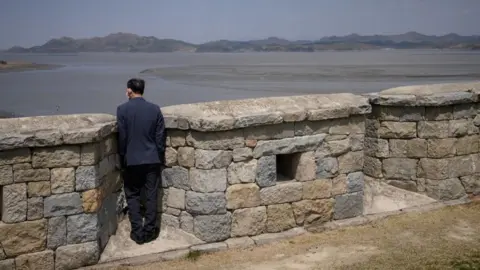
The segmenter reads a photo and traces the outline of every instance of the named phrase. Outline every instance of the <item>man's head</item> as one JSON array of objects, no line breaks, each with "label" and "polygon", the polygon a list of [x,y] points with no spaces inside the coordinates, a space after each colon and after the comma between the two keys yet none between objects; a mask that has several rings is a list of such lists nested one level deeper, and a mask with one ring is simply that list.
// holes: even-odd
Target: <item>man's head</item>
[{"label": "man's head", "polygon": [[144,93],[145,85],[145,81],[141,79],[135,78],[131,79],[127,82],[127,89],[126,94],[129,99],[142,96]]}]

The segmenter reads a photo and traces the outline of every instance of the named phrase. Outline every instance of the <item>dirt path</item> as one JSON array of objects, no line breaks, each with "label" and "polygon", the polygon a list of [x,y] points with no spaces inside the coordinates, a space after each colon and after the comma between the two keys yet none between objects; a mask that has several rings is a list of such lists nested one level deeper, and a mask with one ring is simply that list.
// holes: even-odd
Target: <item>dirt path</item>
[{"label": "dirt path", "polygon": [[178,260],[128,268],[124,267],[116,269],[203,270],[286,270],[349,269],[480,269],[480,202],[445,208],[427,213],[412,213],[388,218],[368,225],[323,233],[307,235],[270,245],[243,250],[232,250]]}]

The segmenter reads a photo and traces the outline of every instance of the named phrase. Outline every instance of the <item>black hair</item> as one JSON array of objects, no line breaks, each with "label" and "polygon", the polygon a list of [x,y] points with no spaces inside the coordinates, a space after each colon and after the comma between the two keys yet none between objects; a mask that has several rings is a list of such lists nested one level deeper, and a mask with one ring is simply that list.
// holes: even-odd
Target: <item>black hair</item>
[{"label": "black hair", "polygon": [[142,95],[144,94],[145,85],[145,81],[143,79],[133,78],[127,82],[127,88],[131,89],[134,93]]}]

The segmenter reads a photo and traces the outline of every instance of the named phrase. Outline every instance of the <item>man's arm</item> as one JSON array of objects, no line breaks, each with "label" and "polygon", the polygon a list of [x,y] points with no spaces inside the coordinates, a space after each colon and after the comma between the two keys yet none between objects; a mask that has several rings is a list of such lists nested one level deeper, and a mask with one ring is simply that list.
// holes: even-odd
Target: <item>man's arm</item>
[{"label": "man's arm", "polygon": [[119,107],[117,107],[117,121],[118,137],[117,144],[118,152],[120,159],[120,165],[123,169],[126,165],[125,163],[126,145],[126,136],[127,138],[125,119],[123,114]]},{"label": "man's arm", "polygon": [[164,117],[159,107],[158,109],[156,131],[155,138],[156,136],[156,142],[158,154],[160,161],[163,166],[165,163],[165,154],[166,134],[164,122]]}]

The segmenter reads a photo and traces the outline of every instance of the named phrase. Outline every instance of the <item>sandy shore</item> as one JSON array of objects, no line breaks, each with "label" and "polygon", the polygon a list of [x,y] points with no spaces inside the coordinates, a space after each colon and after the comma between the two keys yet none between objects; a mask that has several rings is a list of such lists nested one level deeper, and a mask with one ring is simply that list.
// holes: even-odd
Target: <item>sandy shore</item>
[{"label": "sandy shore", "polygon": [[5,62],[0,61],[0,73],[7,72],[17,72],[33,70],[46,70],[53,69],[61,67],[61,65],[41,64],[33,63],[18,61],[9,61],[5,63]]}]

